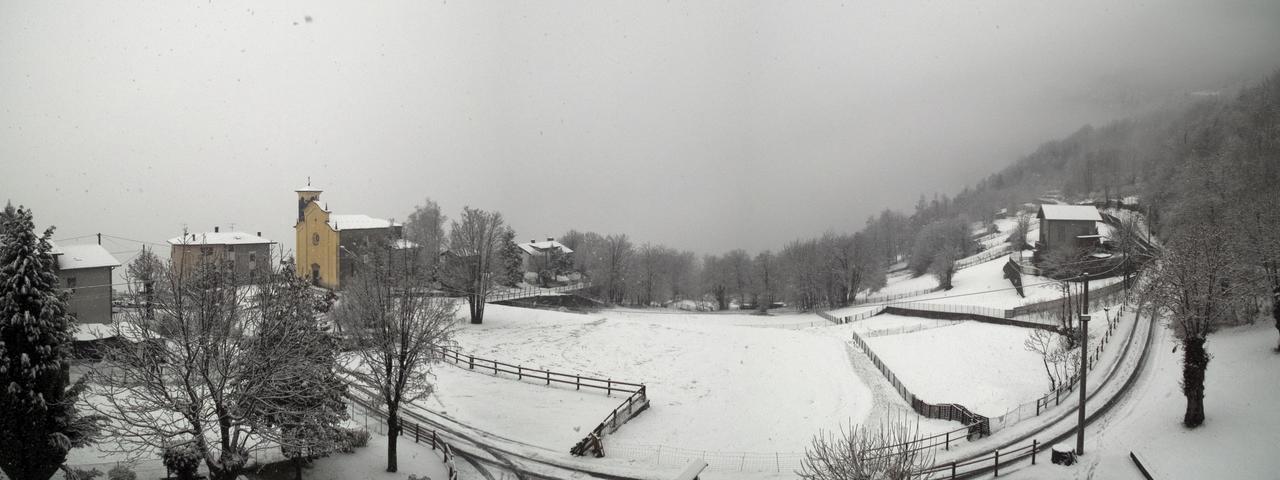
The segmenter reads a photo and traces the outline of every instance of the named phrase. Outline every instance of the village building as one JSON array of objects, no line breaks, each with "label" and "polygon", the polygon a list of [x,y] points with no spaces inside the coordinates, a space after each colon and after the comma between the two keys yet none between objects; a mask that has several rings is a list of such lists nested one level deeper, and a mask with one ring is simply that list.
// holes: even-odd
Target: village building
[{"label": "village building", "polygon": [[1045,253],[1061,249],[1086,250],[1096,246],[1101,242],[1097,224],[1103,219],[1095,206],[1082,205],[1041,204],[1037,213],[1040,224],[1039,235],[1036,247],[1039,253]]},{"label": "village building", "polygon": [[111,324],[113,291],[112,286],[112,270],[122,264],[100,244],[81,245],[53,246],[51,253],[55,257],[58,276],[69,293],[68,305],[69,313],[74,315],[78,323],[93,324]]},{"label": "village building", "polygon": [[276,242],[262,237],[260,232],[253,234],[241,232],[221,232],[219,227],[215,227],[213,232],[189,233],[169,239],[168,243],[171,247],[170,257],[174,264],[183,271],[192,271],[200,265],[216,262],[225,262],[232,267],[234,274],[245,281],[251,283],[257,278],[262,278],[271,273],[271,248]]},{"label": "village building", "polygon": [[517,247],[521,250],[522,266],[522,271],[536,273],[543,269],[553,261],[553,257],[557,254],[567,255],[573,253],[573,250],[564,245],[552,238],[548,238],[544,241],[529,240],[529,242],[517,244]]},{"label": "village building", "polygon": [[295,226],[296,242],[295,254],[297,274],[320,286],[333,289],[339,289],[355,272],[363,261],[360,252],[369,245],[387,243],[394,249],[402,251],[417,247],[413,243],[403,239],[403,224],[393,221],[360,214],[334,214],[320,202],[321,189],[309,186],[297,189],[298,214]]}]

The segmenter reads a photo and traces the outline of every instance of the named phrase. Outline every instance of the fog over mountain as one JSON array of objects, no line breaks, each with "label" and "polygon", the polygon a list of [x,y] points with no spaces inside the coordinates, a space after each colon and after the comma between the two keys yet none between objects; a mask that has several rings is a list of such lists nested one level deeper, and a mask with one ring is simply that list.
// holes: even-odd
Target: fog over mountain
[{"label": "fog over mountain", "polygon": [[1218,2],[884,2],[880,3],[418,2],[0,2],[0,198],[33,207],[38,223],[58,225],[58,239],[100,232],[154,242],[219,225],[264,234],[293,249],[294,188],[312,180],[334,211],[402,219],[428,196],[454,218],[464,205],[501,211],[523,240],[558,235],[569,228],[620,233],[701,252],[775,248],[791,238],[858,229],[868,215],[887,207],[906,208],[922,193],[952,193],[1013,161],[1047,139],[1198,95],[1230,94],[1280,66],[1280,2],[1231,0]]}]

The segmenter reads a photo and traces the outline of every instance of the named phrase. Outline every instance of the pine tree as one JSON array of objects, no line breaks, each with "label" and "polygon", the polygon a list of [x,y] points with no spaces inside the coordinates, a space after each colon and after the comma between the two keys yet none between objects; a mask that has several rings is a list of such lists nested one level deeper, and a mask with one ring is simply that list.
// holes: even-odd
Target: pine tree
[{"label": "pine tree", "polygon": [[294,463],[296,479],[302,480],[302,465],[313,459],[326,456],[338,449],[338,425],[348,417],[344,397],[347,385],[338,375],[339,341],[317,315],[328,308],[320,293],[313,289],[306,280],[295,275],[295,268],[290,260],[261,287],[259,303],[263,309],[262,333],[259,337],[257,347],[264,360],[274,359],[280,350],[293,352],[286,361],[294,367],[270,372],[262,380],[267,381],[269,394],[262,395],[257,410],[263,414],[267,423],[276,427],[275,435],[283,454]]},{"label": "pine tree", "polygon": [[48,228],[42,236],[35,235],[33,217],[29,210],[8,205],[0,216],[0,469],[13,480],[47,480],[63,464],[70,449],[91,443],[98,430],[96,416],[81,417],[76,413],[75,402],[85,386],[84,379],[71,385],[68,361],[74,326],[66,304],[66,294],[61,290],[49,241],[54,229]]}]

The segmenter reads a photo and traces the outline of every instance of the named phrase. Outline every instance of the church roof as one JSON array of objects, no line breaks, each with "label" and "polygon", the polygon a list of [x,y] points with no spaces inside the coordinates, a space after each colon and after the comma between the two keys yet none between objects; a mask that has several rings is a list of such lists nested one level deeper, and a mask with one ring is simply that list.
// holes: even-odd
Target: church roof
[{"label": "church roof", "polygon": [[384,228],[402,226],[402,224],[389,220],[372,217],[361,214],[330,214],[328,223],[330,227],[336,231]]}]

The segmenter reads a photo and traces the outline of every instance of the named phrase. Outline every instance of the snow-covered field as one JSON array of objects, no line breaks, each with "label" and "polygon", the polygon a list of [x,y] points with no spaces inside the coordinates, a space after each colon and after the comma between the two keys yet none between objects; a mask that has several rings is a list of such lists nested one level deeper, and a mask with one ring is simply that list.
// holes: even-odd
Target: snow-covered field
[{"label": "snow-covered field", "polygon": [[[612,438],[633,444],[651,444],[712,451],[801,452],[816,431],[849,421],[861,422],[872,407],[871,392],[851,367],[845,339],[784,329],[756,327],[763,323],[805,323],[821,319],[814,315],[763,317],[746,314],[703,314],[615,311],[586,315],[489,305],[483,325],[465,325],[456,338],[463,352],[538,368],[600,376],[646,384],[652,407],[621,428]],[[468,412],[454,410],[452,417],[464,422],[483,421],[480,417],[495,415],[492,407]],[[559,450],[569,447],[553,441],[545,446]],[[601,396],[595,393],[568,392],[573,394]]]},{"label": "snow-covered field", "polygon": [[906,334],[866,338],[867,343],[913,393],[930,403],[959,403],[982,415],[998,416],[1022,403],[1043,395],[1049,389],[1039,355],[1026,350],[1022,344],[1030,331],[1026,328],[971,322],[963,322],[956,325],[930,329]]}]

